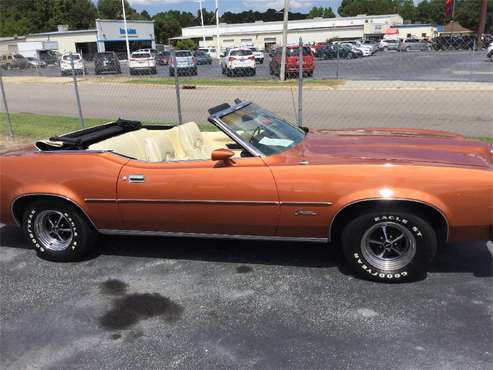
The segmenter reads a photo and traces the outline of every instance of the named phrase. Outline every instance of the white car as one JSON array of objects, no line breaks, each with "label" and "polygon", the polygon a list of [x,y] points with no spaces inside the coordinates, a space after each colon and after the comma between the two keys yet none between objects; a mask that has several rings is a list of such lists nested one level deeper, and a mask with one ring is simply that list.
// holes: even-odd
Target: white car
[{"label": "white car", "polygon": [[87,72],[84,62],[80,53],[64,53],[60,59],[60,71],[62,76],[72,74],[72,66],[71,55],[73,60],[73,68],[76,74],[83,74]]},{"label": "white car", "polygon": [[132,53],[129,60],[129,70],[130,76],[140,72],[146,72],[152,74],[157,74],[156,63],[156,58],[149,52],[138,51]]},{"label": "white car", "polygon": [[202,48],[198,48],[197,51],[200,51],[204,52],[209,55],[212,59],[218,58],[217,51],[216,53],[216,48],[210,47],[200,47]]},{"label": "white car", "polygon": [[487,50],[487,56],[490,60],[491,61],[493,62],[493,41],[489,46]]},{"label": "white car", "polygon": [[350,42],[346,43],[353,46],[352,47],[356,49],[361,51],[363,55],[363,57],[367,57],[373,55],[374,53],[374,51],[372,47],[367,45],[365,45],[359,42],[355,41],[356,42]]},{"label": "white car", "polygon": [[264,57],[264,52],[258,50],[254,47],[249,47],[249,48],[252,52],[254,56],[257,63],[262,64],[264,63],[265,55]]},{"label": "white car", "polygon": [[248,48],[231,48],[226,51],[224,57],[222,58],[221,65],[222,73],[228,76],[232,76],[233,74],[238,75],[246,76],[247,75],[256,75],[256,59],[252,51]]}]

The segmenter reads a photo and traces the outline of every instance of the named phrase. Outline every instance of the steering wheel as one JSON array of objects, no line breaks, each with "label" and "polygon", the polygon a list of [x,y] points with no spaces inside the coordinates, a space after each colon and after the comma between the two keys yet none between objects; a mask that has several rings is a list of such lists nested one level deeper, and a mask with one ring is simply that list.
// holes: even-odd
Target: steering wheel
[{"label": "steering wheel", "polygon": [[249,138],[249,143],[253,143],[254,140],[256,140],[256,136],[261,134],[261,131],[264,129],[260,126],[257,126],[254,130],[250,139]]}]

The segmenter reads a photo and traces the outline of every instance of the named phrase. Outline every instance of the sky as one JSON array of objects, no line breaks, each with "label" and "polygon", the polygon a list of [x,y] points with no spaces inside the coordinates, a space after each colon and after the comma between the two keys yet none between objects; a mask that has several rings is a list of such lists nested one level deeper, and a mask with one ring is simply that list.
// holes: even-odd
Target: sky
[{"label": "sky", "polygon": [[[128,0],[132,7],[139,11],[146,10],[152,15],[160,11],[173,10],[181,10],[190,11],[194,13],[198,10],[199,6],[198,0]],[[270,8],[283,9],[284,0],[218,0],[220,12],[221,14],[227,11],[236,12],[247,10],[257,10],[262,11]],[[290,11],[306,12],[314,6],[332,7],[335,12],[340,4],[341,0],[290,0]],[[215,0],[203,0],[203,7],[212,11],[215,7]]]}]

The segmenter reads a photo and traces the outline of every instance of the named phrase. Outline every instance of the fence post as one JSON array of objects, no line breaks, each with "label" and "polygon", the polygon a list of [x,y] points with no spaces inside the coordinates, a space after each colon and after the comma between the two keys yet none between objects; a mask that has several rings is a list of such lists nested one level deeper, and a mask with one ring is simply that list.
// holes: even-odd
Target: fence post
[{"label": "fence post", "polygon": [[80,98],[79,93],[78,83],[75,70],[73,56],[72,51],[70,54],[71,67],[74,85],[75,92],[78,111],[79,114],[80,126],[81,129],[84,129],[85,126],[82,111]]},{"label": "fence post", "polygon": [[302,127],[303,115],[302,117],[303,109],[303,74],[304,60],[303,55],[304,57],[303,42],[301,36],[299,39],[299,54],[298,61],[299,65],[298,82],[298,110],[297,121],[299,127]]},{"label": "fence post", "polygon": [[173,72],[175,79],[175,86],[177,103],[178,119],[179,124],[180,126],[183,122],[182,118],[181,103],[180,91],[178,75],[178,70],[176,60],[176,51],[172,49],[171,53],[170,58],[171,56],[171,62],[173,66]]},{"label": "fence post", "polygon": [[0,72],[0,88],[2,96],[3,102],[3,103],[5,110],[7,124],[8,134],[10,138],[14,137],[10,115],[8,107],[6,95],[3,83],[3,76],[1,70]]},{"label": "fence post", "polygon": [[336,44],[337,48],[336,46],[337,51],[336,56],[336,80],[339,80],[339,65],[340,51],[339,53],[340,48],[339,44]]}]

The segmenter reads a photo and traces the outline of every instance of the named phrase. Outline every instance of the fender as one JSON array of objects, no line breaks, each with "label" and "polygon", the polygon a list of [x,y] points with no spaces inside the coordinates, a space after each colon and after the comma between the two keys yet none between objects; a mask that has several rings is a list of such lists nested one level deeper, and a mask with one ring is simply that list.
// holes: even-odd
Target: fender
[{"label": "fender", "polygon": [[333,206],[334,212],[329,225],[329,241],[331,241],[333,230],[333,224],[338,215],[345,209],[355,204],[373,201],[406,201],[428,206],[432,208],[441,214],[447,226],[446,235],[446,239],[448,240],[450,229],[450,223],[451,211],[440,199],[430,194],[412,189],[389,187],[365,190],[349,194],[337,200]]}]

